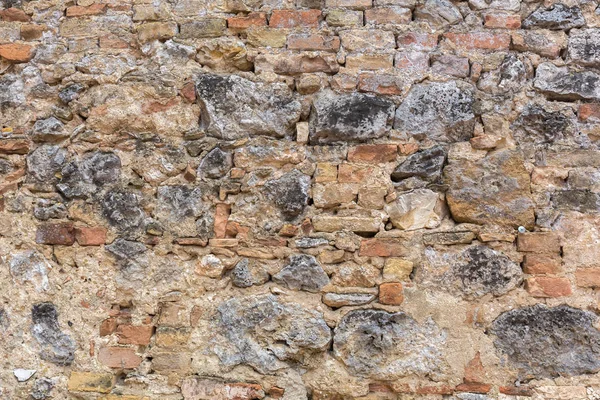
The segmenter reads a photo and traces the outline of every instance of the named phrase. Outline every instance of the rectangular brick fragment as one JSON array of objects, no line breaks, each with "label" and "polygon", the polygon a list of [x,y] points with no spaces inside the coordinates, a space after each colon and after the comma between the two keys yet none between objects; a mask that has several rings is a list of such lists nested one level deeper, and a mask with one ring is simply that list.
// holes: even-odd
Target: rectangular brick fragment
[{"label": "rectangular brick fragment", "polygon": [[339,9],[335,9],[333,10],[329,10],[326,17],[326,21],[328,25],[332,27],[353,26],[363,26],[363,11],[358,11]]},{"label": "rectangular brick fragment", "polygon": [[511,48],[518,51],[525,52],[532,52],[545,57],[551,58],[555,58],[559,57],[562,51],[567,45],[567,37],[565,33],[561,31],[535,30],[520,30],[512,33],[512,43]]},{"label": "rectangular brick fragment", "polygon": [[394,62],[395,67],[401,70],[411,73],[426,73],[429,68],[429,60],[430,58],[428,53],[419,51],[401,51],[396,54]]},{"label": "rectangular brick fragment", "polygon": [[34,47],[28,44],[14,43],[0,45],[0,57],[10,62],[19,63],[27,62],[33,58],[34,54]]},{"label": "rectangular brick fragment", "polygon": [[294,75],[306,73],[311,73],[322,72],[327,74],[331,74],[335,73],[340,69],[334,54],[328,54],[324,53],[320,54],[310,53],[305,53],[303,54],[291,54],[285,57],[279,58],[273,66],[275,73],[285,75]]},{"label": "rectangular brick fragment", "polygon": [[343,163],[338,166],[338,182],[343,183],[358,183],[363,182],[376,171],[376,167],[367,165],[355,164]]},{"label": "rectangular brick fragment", "polygon": [[267,20],[266,13],[260,12],[252,12],[245,16],[241,16],[231,17],[227,19],[227,24],[228,28],[233,29],[240,30],[247,29],[253,27],[267,26]]},{"label": "rectangular brick fragment", "polygon": [[171,22],[150,22],[138,26],[137,31],[140,42],[146,42],[156,40],[164,40],[169,39],[177,35],[178,29],[177,23]]},{"label": "rectangular brick fragment", "polygon": [[585,122],[590,121],[600,121],[600,103],[588,103],[579,105],[578,112],[578,119]]},{"label": "rectangular brick fragment", "polygon": [[500,393],[507,395],[516,396],[522,396],[529,397],[534,395],[533,391],[530,387],[526,386],[500,386],[499,389]]},{"label": "rectangular brick fragment", "polygon": [[340,39],[336,36],[328,36],[316,34],[292,34],[288,36],[287,43],[288,49],[293,50],[325,51],[335,51],[339,50],[340,44]]},{"label": "rectangular brick fragment", "polygon": [[352,9],[361,10],[372,7],[372,0],[325,0],[325,4],[326,8],[348,8]]},{"label": "rectangular brick fragment", "polygon": [[226,23],[226,19],[222,18],[215,18],[205,17],[207,18],[198,19],[193,21],[182,23],[180,26],[180,30],[179,37],[184,39],[201,38],[208,38],[221,36],[224,32],[227,26]]},{"label": "rectangular brick fragment", "polygon": [[408,250],[403,243],[403,239],[397,238],[375,238],[371,239],[365,239],[361,241],[359,256],[382,257],[402,257],[408,255]]},{"label": "rectangular brick fragment", "polygon": [[342,216],[321,215],[313,217],[312,221],[315,231],[320,232],[334,232],[343,230],[347,230],[355,232],[378,232],[381,224],[381,219],[374,217],[362,217]]},{"label": "rectangular brick fragment", "polygon": [[399,49],[407,49],[423,51],[428,51],[433,50],[437,47],[439,36],[438,34],[430,34],[411,32],[405,33],[400,33],[397,38],[397,45]]},{"label": "rectangular brick fragment", "polygon": [[591,268],[580,268],[576,270],[575,274],[577,286],[581,287],[594,288],[600,287],[600,267],[593,267]]},{"label": "rectangular brick fragment", "polygon": [[572,291],[570,282],[567,278],[555,277],[538,276],[536,277],[528,278],[526,281],[526,288],[530,295],[534,297],[541,297],[550,298],[567,296],[572,294]]},{"label": "rectangular brick fragment", "polygon": [[349,30],[344,30],[339,33],[342,45],[346,50],[351,52],[354,51],[358,52],[365,51],[371,52],[391,50],[395,48],[395,38],[392,32],[380,29],[368,29],[364,30],[353,29]]},{"label": "rectangular brick fragment", "polygon": [[529,253],[524,256],[523,266],[524,272],[528,274],[558,274],[563,272],[560,255],[556,254],[547,254]]},{"label": "rectangular brick fragment", "polygon": [[510,45],[511,39],[510,35],[505,33],[475,32],[477,33],[446,33],[444,37],[458,47],[470,50],[508,50]]},{"label": "rectangular brick fragment", "polygon": [[0,154],[27,154],[29,151],[30,142],[26,139],[12,138],[5,138],[7,139],[2,138],[0,141]]},{"label": "rectangular brick fragment", "polygon": [[23,10],[14,7],[10,7],[2,10],[0,10],[0,20],[7,22],[28,22],[31,18]]},{"label": "rectangular brick fragment", "polygon": [[491,389],[491,385],[487,384],[479,383],[464,383],[456,386],[456,391],[462,392],[475,393],[484,394],[488,393]]},{"label": "rectangular brick fragment", "polygon": [[141,325],[137,326],[136,325],[125,325],[119,325],[117,328],[118,343],[123,344],[131,344],[146,345],[150,344],[150,341],[154,331],[154,327],[151,325]]},{"label": "rectangular brick fragment", "polygon": [[66,17],[77,17],[84,16],[101,14],[106,8],[106,4],[95,3],[89,6],[71,6],[66,9]]},{"label": "rectangular brick fragment", "polygon": [[491,13],[484,16],[485,24],[484,22],[485,27],[489,28],[508,29],[519,29],[521,25],[521,15],[512,15],[496,13]]},{"label": "rectangular brick fragment", "polygon": [[74,227],[72,223],[44,223],[46,224],[39,225],[36,232],[36,243],[52,245],[64,245],[69,246],[74,244],[75,238]]},{"label": "rectangular brick fragment", "polygon": [[349,162],[357,162],[372,163],[376,164],[395,161],[398,153],[397,149],[397,145],[391,144],[375,144],[373,145],[362,145],[350,148],[347,157]]},{"label": "rectangular brick fragment", "polygon": [[412,13],[409,8],[399,7],[383,7],[379,8],[373,8],[365,11],[365,18],[366,24],[377,25],[391,24],[396,25],[402,25],[410,23],[412,19]]},{"label": "rectangular brick fragment", "polygon": [[384,74],[376,72],[365,72],[359,74],[358,90],[365,92],[371,92],[386,95],[398,95],[402,94],[407,83],[403,78],[392,74]]},{"label": "rectangular brick fragment", "polygon": [[98,354],[98,361],[109,368],[132,369],[137,367],[141,362],[141,357],[135,354],[134,350],[130,348],[120,347],[102,347]]},{"label": "rectangular brick fragment", "polygon": [[191,362],[191,356],[189,353],[181,352],[162,352],[158,353],[153,353],[152,366],[155,371],[164,372],[178,372],[182,373],[188,370],[190,366]]},{"label": "rectangular brick fragment", "polygon": [[318,27],[319,20],[321,16],[321,10],[311,9],[313,10],[275,10],[273,11],[269,20],[269,26],[276,28],[314,27],[313,28]]},{"label": "rectangular brick fragment", "polygon": [[109,393],[114,385],[115,379],[112,374],[77,371],[71,371],[67,385],[68,390],[72,392],[88,392]]},{"label": "rectangular brick fragment", "polygon": [[349,69],[370,70],[374,71],[384,69],[388,69],[393,67],[393,54],[350,54],[346,56],[346,62],[345,67]]},{"label": "rectangular brick fragment", "polygon": [[379,287],[379,301],[381,304],[392,305],[401,305],[404,299],[403,292],[403,287],[401,283],[394,282],[392,283],[382,283]]},{"label": "rectangular brick fragment", "polygon": [[107,232],[106,228],[102,227],[76,227],[75,230],[75,237],[79,245],[84,246],[97,246],[102,245],[106,243],[106,236]]},{"label": "rectangular brick fragment", "polygon": [[517,240],[517,250],[523,252],[546,253],[560,253],[560,242],[558,236],[552,232],[530,232],[526,233],[519,233]]},{"label": "rectangular brick fragment", "polygon": [[22,24],[20,30],[21,39],[27,41],[40,39],[42,36],[44,31],[48,29],[46,25],[38,25],[33,23],[31,24]]}]

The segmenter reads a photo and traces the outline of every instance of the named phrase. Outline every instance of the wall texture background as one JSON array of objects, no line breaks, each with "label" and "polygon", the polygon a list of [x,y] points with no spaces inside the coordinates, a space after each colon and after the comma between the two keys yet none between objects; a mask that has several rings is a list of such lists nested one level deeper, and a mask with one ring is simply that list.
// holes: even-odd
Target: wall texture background
[{"label": "wall texture background", "polygon": [[36,0],[0,0],[0,398],[5,399],[199,400],[488,399],[600,399],[600,333],[598,329],[600,266],[600,10],[597,1],[445,0]]}]

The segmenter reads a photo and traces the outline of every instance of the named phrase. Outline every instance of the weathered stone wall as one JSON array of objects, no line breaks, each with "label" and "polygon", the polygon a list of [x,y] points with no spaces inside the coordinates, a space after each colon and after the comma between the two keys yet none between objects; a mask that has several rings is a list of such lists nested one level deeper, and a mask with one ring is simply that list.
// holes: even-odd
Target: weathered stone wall
[{"label": "weathered stone wall", "polygon": [[596,0],[95,0],[0,0],[0,399],[200,400],[493,399],[600,399],[599,283],[600,279],[600,8]]}]

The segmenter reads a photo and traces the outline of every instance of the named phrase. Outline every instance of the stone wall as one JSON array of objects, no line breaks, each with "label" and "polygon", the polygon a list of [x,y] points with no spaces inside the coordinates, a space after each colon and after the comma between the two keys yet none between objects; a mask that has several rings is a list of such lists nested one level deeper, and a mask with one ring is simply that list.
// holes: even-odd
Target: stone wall
[{"label": "stone wall", "polygon": [[0,0],[0,399],[190,400],[507,399],[600,399],[600,333],[598,329],[600,270],[600,8],[596,0],[75,0]]}]

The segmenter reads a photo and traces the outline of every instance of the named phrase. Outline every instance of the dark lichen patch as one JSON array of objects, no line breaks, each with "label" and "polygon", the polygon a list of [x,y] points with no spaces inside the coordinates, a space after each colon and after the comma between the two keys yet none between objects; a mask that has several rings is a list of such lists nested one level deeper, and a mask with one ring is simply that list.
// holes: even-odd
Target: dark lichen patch
[{"label": "dark lichen patch", "polygon": [[61,171],[61,179],[57,187],[62,194],[69,198],[85,198],[97,194],[99,190],[110,184],[117,183],[120,178],[121,170],[121,160],[116,154],[108,152],[93,152],[85,155],[81,161],[74,161],[67,164]]},{"label": "dark lichen patch", "polygon": [[391,175],[392,181],[397,182],[404,179],[412,177],[417,177],[429,182],[434,182],[440,179],[446,158],[446,152],[444,148],[440,146],[433,146],[435,147],[420,151],[411,155],[397,167]]},{"label": "dark lichen patch", "polygon": [[284,175],[278,179],[267,181],[265,185],[266,194],[281,211],[284,216],[290,219],[299,216],[304,210],[308,202],[308,192],[310,185],[310,177],[301,173],[297,169]]},{"label": "dark lichen patch", "polygon": [[548,8],[540,7],[530,14],[523,22],[522,27],[526,29],[533,28],[537,28],[555,30],[565,30],[573,28],[581,27],[585,25],[585,20],[580,8],[577,6],[569,7],[561,3],[557,3]]},{"label": "dark lichen patch", "polygon": [[40,357],[44,360],[63,366],[70,365],[74,361],[76,344],[69,335],[64,334],[59,327],[58,318],[58,313],[54,304],[47,302],[33,305],[31,313],[32,323],[31,329],[33,336],[41,346]]},{"label": "dark lichen patch", "polygon": [[519,379],[523,380],[572,376],[597,373],[600,369],[600,333],[593,325],[597,318],[594,314],[564,305],[551,308],[540,304],[533,306],[509,311],[502,314],[492,323],[491,331],[496,337],[494,344],[499,352],[507,357],[508,361],[518,370]]},{"label": "dark lichen patch", "polygon": [[141,206],[141,196],[135,192],[124,189],[116,189],[107,192],[101,200],[102,214],[111,225],[116,228],[119,232],[134,235],[142,228],[146,215]]},{"label": "dark lichen patch", "polygon": [[532,142],[537,144],[552,143],[561,141],[572,135],[574,130],[573,123],[563,112],[557,111],[547,111],[539,105],[534,104],[525,108],[516,121],[513,127],[516,131],[514,137],[521,142]]}]

